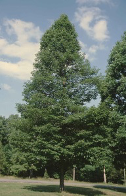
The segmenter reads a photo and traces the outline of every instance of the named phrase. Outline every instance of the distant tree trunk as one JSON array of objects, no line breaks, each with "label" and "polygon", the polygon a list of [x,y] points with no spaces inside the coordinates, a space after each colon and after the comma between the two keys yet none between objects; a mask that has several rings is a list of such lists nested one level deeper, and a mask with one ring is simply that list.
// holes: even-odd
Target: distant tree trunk
[{"label": "distant tree trunk", "polygon": [[73,181],[75,181],[75,167],[73,167]]},{"label": "distant tree trunk", "polygon": [[106,183],[106,177],[105,166],[104,167],[104,183]]},{"label": "distant tree trunk", "polygon": [[60,190],[61,192],[64,191],[64,168],[63,164],[61,164],[60,177]]},{"label": "distant tree trunk", "polygon": [[33,176],[33,169],[30,169],[30,174],[29,178],[32,178]]},{"label": "distant tree trunk", "polygon": [[126,172],[124,167],[124,183],[126,186]]}]

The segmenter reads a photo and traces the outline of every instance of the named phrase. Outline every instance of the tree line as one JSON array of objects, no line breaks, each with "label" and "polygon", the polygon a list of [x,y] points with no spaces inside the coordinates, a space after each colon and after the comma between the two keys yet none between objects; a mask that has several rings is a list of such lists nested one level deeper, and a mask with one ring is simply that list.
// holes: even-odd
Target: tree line
[{"label": "tree line", "polygon": [[[59,19],[45,32],[40,41],[40,49],[37,54],[34,64],[34,68],[30,80],[25,83],[23,92],[24,104],[17,104],[17,109],[21,116],[12,115],[7,118],[0,116],[0,170],[3,175],[30,176],[45,176],[45,171],[47,176],[60,179],[60,189],[64,191],[64,178],[71,178],[72,173],[71,171],[73,167],[76,168],[76,180],[99,182],[103,182],[103,169],[106,168],[107,181],[121,183],[123,179],[123,173],[126,166],[126,31],[119,42],[117,42],[111,51],[109,58],[105,77],[101,75],[96,68],[92,68],[89,62],[82,53],[77,34],[74,27],[71,23],[66,15],[61,15]],[[93,106],[89,107],[85,105],[93,99],[97,99],[99,95],[101,100],[97,107]]]}]

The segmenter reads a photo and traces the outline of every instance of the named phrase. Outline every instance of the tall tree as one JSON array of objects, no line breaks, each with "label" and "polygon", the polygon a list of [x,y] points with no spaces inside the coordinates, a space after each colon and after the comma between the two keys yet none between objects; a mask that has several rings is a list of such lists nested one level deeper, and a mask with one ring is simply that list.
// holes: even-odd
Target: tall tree
[{"label": "tall tree", "polygon": [[126,109],[126,32],[124,32],[123,37],[122,35],[121,40],[116,43],[111,52],[108,61],[108,66],[107,68],[105,80],[103,80],[103,83],[101,91],[101,96],[102,102],[104,102],[109,106],[111,113],[111,115],[110,120],[109,118],[110,125],[113,129],[113,139],[115,142],[115,146],[114,150],[115,154],[115,160],[116,164],[125,166],[126,164],[126,149],[125,145],[126,131],[125,127]]},{"label": "tall tree", "polygon": [[74,124],[79,117],[85,110],[84,104],[97,97],[98,92],[96,87],[98,80],[97,71],[95,68],[91,68],[89,61],[85,59],[80,50],[81,50],[74,27],[70,22],[66,15],[61,15],[61,17],[52,25],[50,29],[46,31],[41,40],[40,45],[40,50],[37,55],[34,65],[34,70],[30,81],[25,84],[24,92],[23,92],[25,104],[18,104],[18,110],[23,118],[27,119],[30,125],[30,129],[26,128],[24,131],[28,131],[32,138],[31,141],[33,145],[33,153],[37,155],[41,155],[41,160],[49,166],[51,162],[55,163],[60,170],[60,187],[61,191],[64,190],[64,174],[67,167],[71,165],[74,158],[74,154],[73,147],[76,141],[76,134],[78,130],[74,125]]}]

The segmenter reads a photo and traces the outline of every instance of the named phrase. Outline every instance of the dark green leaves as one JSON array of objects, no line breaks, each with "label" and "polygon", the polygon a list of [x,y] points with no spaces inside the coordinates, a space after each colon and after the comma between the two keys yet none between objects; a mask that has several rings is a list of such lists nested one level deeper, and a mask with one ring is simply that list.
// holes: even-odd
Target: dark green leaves
[{"label": "dark green leaves", "polygon": [[123,114],[125,114],[126,108],[126,84],[125,86],[126,78],[126,33],[124,33],[121,40],[116,43],[116,44],[113,48],[109,57],[107,70],[106,74],[107,73],[104,83],[104,92],[103,90],[101,94],[103,100],[109,100],[106,102],[111,102],[111,106],[113,102],[113,106],[115,105],[118,110],[119,111]]}]

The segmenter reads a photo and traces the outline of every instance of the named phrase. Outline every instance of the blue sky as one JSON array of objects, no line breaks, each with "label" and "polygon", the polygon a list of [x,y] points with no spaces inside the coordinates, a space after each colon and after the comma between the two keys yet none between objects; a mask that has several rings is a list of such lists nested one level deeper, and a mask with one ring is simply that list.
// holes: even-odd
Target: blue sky
[{"label": "blue sky", "polygon": [[67,14],[70,21],[74,24],[82,50],[86,54],[86,58],[88,58],[92,66],[99,68],[101,73],[105,74],[107,64],[107,60],[111,50],[115,44],[121,37],[126,29],[126,0],[0,0],[0,89],[0,115],[7,117],[12,114],[17,114],[16,103],[21,103],[23,98],[22,96],[23,86],[26,81],[30,79],[31,74],[30,74],[33,69],[33,65],[36,53],[38,52],[39,48],[40,39],[46,30],[49,29],[53,22],[59,18],[61,14]]}]

